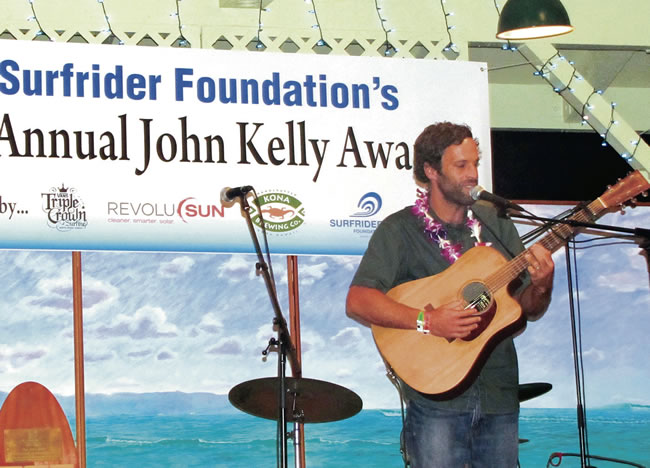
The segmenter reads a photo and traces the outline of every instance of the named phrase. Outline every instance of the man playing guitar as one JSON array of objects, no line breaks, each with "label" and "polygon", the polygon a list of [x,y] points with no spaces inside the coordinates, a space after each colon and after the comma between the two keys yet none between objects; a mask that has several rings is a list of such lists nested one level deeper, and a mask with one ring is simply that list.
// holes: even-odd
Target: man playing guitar
[{"label": "man playing guitar", "polygon": [[[492,319],[484,308],[459,296],[438,304],[415,300],[403,301],[390,295],[390,290],[424,278],[442,274],[474,245],[490,245],[509,260],[525,251],[514,225],[490,203],[473,201],[469,191],[478,183],[479,148],[468,126],[442,122],[427,127],[415,141],[414,173],[416,180],[427,188],[427,192],[419,191],[417,203],[388,216],[375,231],[349,289],[346,305],[348,316],[365,325],[394,329],[412,331],[408,336],[416,340],[441,336],[448,343],[474,340],[473,334],[483,330]],[[407,455],[412,468],[431,467],[516,467],[518,455],[518,373],[516,352],[510,332],[482,354],[478,372],[446,392],[435,394],[420,391],[409,384],[409,379],[398,373],[407,407],[404,435]],[[537,243],[522,255],[527,265],[507,289],[526,321],[536,321],[544,314],[550,302],[554,271],[551,252]],[[418,355],[409,354],[409,349],[401,349],[415,369],[423,369],[440,357],[433,353]],[[461,288],[461,284],[443,284],[430,294]],[[500,300],[488,296],[492,311]]]}]

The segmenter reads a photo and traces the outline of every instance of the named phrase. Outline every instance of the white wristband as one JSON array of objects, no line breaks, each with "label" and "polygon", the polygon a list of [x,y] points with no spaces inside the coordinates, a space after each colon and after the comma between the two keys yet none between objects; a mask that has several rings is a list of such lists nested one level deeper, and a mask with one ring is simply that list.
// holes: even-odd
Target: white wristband
[{"label": "white wristband", "polygon": [[421,310],[418,315],[416,323],[416,330],[421,333],[425,334],[429,334],[430,332],[425,326],[424,311]]}]

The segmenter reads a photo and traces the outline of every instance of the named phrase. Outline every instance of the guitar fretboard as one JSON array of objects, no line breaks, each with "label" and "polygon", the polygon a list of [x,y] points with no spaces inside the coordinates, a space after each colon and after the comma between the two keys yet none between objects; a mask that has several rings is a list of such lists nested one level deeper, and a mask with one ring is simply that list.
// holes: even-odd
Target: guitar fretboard
[{"label": "guitar fretboard", "polygon": [[[501,268],[491,275],[485,280],[485,284],[492,293],[507,285],[524,271],[530,264],[525,255],[529,249],[518,255]],[[576,230],[576,228],[568,224],[558,223],[550,229],[552,230],[536,243],[541,245],[551,252],[554,252],[564,245]],[[607,207],[598,198],[568,219],[578,222],[590,222],[598,218]]]}]

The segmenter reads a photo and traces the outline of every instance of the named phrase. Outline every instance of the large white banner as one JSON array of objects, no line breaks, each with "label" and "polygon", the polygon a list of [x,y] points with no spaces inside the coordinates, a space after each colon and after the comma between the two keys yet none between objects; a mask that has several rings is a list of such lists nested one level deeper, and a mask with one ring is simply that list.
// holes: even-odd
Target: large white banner
[{"label": "large white banner", "polygon": [[[414,201],[416,186],[412,177],[413,141],[426,125],[443,120],[469,124],[482,144],[481,184],[491,186],[487,69],[483,63],[282,54],[4,41],[0,45],[0,249],[126,250],[209,252],[255,252],[240,204],[224,205],[219,198],[223,187],[253,186],[258,196],[272,254],[361,254],[377,224],[388,214]],[[259,225],[261,216],[250,195],[251,216]]]}]

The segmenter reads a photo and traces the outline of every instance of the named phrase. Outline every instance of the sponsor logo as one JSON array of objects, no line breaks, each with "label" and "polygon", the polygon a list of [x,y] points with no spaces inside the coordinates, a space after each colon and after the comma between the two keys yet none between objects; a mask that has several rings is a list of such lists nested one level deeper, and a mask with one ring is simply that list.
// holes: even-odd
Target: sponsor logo
[{"label": "sponsor logo", "polygon": [[7,217],[10,221],[15,217],[13,216],[19,215],[28,214],[28,210],[22,210],[17,208],[17,202],[8,201],[6,197],[3,199],[2,195],[0,195],[0,217]]},{"label": "sponsor logo", "polygon": [[174,221],[176,206],[172,203],[144,202],[114,201],[109,201],[107,204],[108,223],[115,223],[152,224],[156,223],[167,224],[172,224]]},{"label": "sponsor logo", "polygon": [[368,192],[360,198],[357,207],[361,210],[349,215],[352,217],[370,217],[376,215],[380,211],[382,204],[382,200],[380,195],[375,192]]},{"label": "sponsor logo", "polygon": [[108,222],[113,223],[156,224],[173,224],[178,217],[184,223],[188,223],[196,219],[205,219],[224,218],[224,208],[222,204],[219,205],[197,201],[195,197],[186,197],[178,203],[115,201],[108,201],[107,206]]},{"label": "sponsor logo", "polygon": [[207,203],[202,203],[196,202],[194,197],[188,197],[181,201],[178,206],[177,212],[182,221],[186,223],[190,220],[201,218],[205,219],[224,218],[225,207],[221,203],[218,205]]},{"label": "sponsor logo", "polygon": [[262,220],[264,223],[264,227],[268,232],[280,234],[287,233],[300,227],[305,222],[305,210],[303,205],[294,195],[287,192],[276,191],[260,194],[256,200],[256,206],[251,206],[251,219],[255,225],[262,228]]},{"label": "sponsor logo", "polygon": [[376,215],[380,212],[382,205],[382,198],[377,192],[368,192],[360,197],[355,210],[354,209],[348,218],[338,219],[330,219],[329,224],[332,229],[345,229],[352,230],[352,233],[364,237],[371,235],[380,223],[380,220],[362,219],[363,218],[369,218]]},{"label": "sponsor logo", "polygon": [[47,225],[51,228],[64,232],[86,228],[88,224],[86,211],[83,201],[74,188],[66,188],[63,183],[60,187],[52,187],[49,192],[42,193],[42,208],[47,217]]}]

